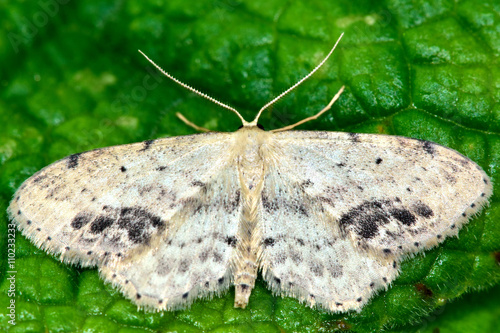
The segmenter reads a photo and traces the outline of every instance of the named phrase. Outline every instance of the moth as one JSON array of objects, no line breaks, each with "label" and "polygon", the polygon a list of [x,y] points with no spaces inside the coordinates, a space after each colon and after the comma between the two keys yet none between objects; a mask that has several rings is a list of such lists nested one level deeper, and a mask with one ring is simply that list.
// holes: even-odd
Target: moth
[{"label": "moth", "polygon": [[359,311],[377,291],[386,288],[398,276],[400,262],[407,256],[438,245],[448,237],[457,235],[460,228],[488,202],[492,187],[489,177],[476,163],[456,151],[431,142],[396,136],[316,131],[296,131],[291,129],[326,112],[342,93],[342,88],[327,106],[316,115],[291,126],[266,132],[257,123],[262,111],[307,79],[327,60],[341,39],[312,72],[262,108],[252,122],[248,122],[234,109],[180,82],[143,55],[164,74],[186,88],[236,113],[244,125],[234,133],[210,132],[97,149],[71,155],[44,168],[25,181],[15,194],[7,211],[24,235],[37,245],[67,263],[98,267],[100,274],[140,307],[156,310],[173,310],[185,308],[197,299],[220,294],[235,285],[234,307],[246,308],[259,271],[274,294],[291,297],[331,312]]}]

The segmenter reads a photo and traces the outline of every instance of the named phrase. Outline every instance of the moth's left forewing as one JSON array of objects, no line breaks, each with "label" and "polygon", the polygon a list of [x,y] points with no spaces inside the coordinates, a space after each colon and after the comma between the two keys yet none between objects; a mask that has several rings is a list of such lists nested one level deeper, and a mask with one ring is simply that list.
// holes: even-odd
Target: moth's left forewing
[{"label": "moth's left forewing", "polygon": [[208,133],[197,135],[168,138],[120,146],[109,147],[73,155],[49,165],[25,181],[16,193],[9,207],[10,216],[18,225],[19,229],[39,247],[59,256],[61,260],[86,266],[98,266],[103,277],[117,286],[140,306],[157,309],[180,309],[198,298],[212,295],[228,288],[231,282],[231,260],[241,207],[237,170],[232,159],[232,148],[235,144],[233,135],[223,133]]}]

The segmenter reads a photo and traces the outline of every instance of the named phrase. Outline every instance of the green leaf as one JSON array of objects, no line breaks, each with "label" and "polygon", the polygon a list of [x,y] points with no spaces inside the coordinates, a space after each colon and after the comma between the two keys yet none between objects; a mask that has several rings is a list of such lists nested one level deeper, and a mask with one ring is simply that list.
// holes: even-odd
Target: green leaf
[{"label": "green leaf", "polygon": [[[1,28],[5,33],[0,36],[1,83],[0,116],[0,330],[11,332],[140,332],[163,331],[192,332],[320,332],[340,331],[369,332],[384,330],[394,332],[491,332],[500,325],[500,191],[495,190],[489,207],[460,232],[459,238],[449,239],[443,245],[404,261],[400,276],[387,291],[380,292],[360,313],[332,314],[306,307],[294,299],[274,297],[260,278],[245,310],[233,308],[234,290],[214,299],[196,301],[189,310],[146,314],[99,278],[96,270],[64,265],[16,234],[16,259],[11,268],[8,261],[9,227],[5,210],[16,188],[35,171],[66,155],[96,148],[194,132],[174,116],[179,111],[199,125],[220,131],[234,131],[241,124],[236,116],[179,87],[155,71],[136,50],[140,49],[177,78],[240,110],[247,121],[252,119],[259,108],[312,70],[332,46],[342,31],[346,33],[334,55],[317,74],[262,115],[260,122],[268,129],[278,128],[308,117],[324,107],[343,84],[347,89],[330,112],[300,128],[394,134],[435,141],[459,151],[480,164],[497,184],[500,176],[500,6],[498,1],[405,0],[365,1],[201,0],[187,4],[183,0],[119,1],[104,0],[80,2],[48,0],[39,2],[0,2]],[[10,325],[8,308],[15,301],[16,326]],[[15,297],[8,296],[9,289],[15,289]]]}]

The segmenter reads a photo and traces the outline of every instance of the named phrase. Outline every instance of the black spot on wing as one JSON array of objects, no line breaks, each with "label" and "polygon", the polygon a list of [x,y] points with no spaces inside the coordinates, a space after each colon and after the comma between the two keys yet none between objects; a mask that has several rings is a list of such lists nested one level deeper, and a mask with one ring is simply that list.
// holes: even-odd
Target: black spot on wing
[{"label": "black spot on wing", "polygon": [[420,140],[423,150],[429,154],[431,154],[431,155],[435,153],[434,143],[429,141],[421,140]]},{"label": "black spot on wing", "polygon": [[275,242],[275,239],[269,237],[269,238],[264,239],[264,241],[263,242],[266,247],[270,247],[274,246]]},{"label": "black spot on wing", "polygon": [[389,215],[386,209],[384,209],[384,202],[377,200],[373,201],[366,201],[360,205],[351,209],[346,213],[342,215],[339,221],[341,229],[345,234],[348,228],[352,228],[357,234],[363,238],[368,239],[374,237],[378,232],[379,227],[388,223],[389,223]]},{"label": "black spot on wing", "polygon": [[[97,235],[106,233],[108,241],[112,243],[120,243],[122,237],[127,237],[131,242],[136,243],[147,244],[155,230],[161,231],[165,228],[166,224],[161,218],[153,214],[142,208],[136,207],[113,208],[109,206],[103,206],[103,213],[96,216],[87,212],[82,212],[75,216],[70,224],[74,229],[78,230],[90,223],[89,233]],[[81,235],[82,239],[87,241],[94,240],[93,238],[87,239],[85,235]]]},{"label": "black spot on wing", "polygon": [[91,214],[84,212],[80,212],[74,217],[70,224],[73,229],[78,230],[85,226],[86,225],[91,221],[93,217]]},{"label": "black spot on wing", "polygon": [[381,164],[383,160],[382,158],[378,157],[375,162],[377,164]]},{"label": "black spot on wing", "polygon": [[309,216],[308,212],[305,205],[302,203],[300,203],[296,205],[296,208],[298,212],[302,215],[307,217],[308,216]]},{"label": "black spot on wing", "polygon": [[47,177],[47,175],[41,175],[37,176],[33,178],[33,182],[36,183],[41,181]]},{"label": "black spot on wing", "polygon": [[358,143],[359,141],[359,134],[357,133],[348,133],[350,141],[354,143]]},{"label": "black spot on wing", "polygon": [[98,216],[92,223],[90,226],[90,232],[94,234],[98,234],[102,233],[105,229],[109,227],[113,224],[115,220],[112,218],[105,216]]},{"label": "black spot on wing", "polygon": [[164,229],[165,224],[160,217],[150,213],[144,209],[136,207],[125,207],[120,210],[120,215],[118,221],[118,226],[123,229],[127,230],[128,236],[131,241],[135,243],[148,243],[151,236],[150,227],[160,230]]},{"label": "black spot on wing", "polygon": [[67,157],[67,168],[69,169],[76,168],[78,165],[79,160],[81,153],[76,153],[78,154],[69,155],[71,156]]},{"label": "black spot on wing", "polygon": [[308,180],[302,182],[300,185],[300,186],[304,188],[309,187],[314,185],[314,184],[310,179],[306,179]]},{"label": "black spot on wing", "polygon": [[140,150],[138,151],[145,151],[149,149],[154,142],[156,140],[147,140],[143,142],[143,148]]},{"label": "black spot on wing", "polygon": [[405,225],[410,226],[416,223],[416,218],[409,210],[405,209],[398,208],[394,208],[390,210],[391,217],[392,216],[400,222]]},{"label": "black spot on wing", "polygon": [[206,187],[206,184],[198,180],[194,180],[196,181],[191,182],[191,186],[198,187]]},{"label": "black spot on wing", "polygon": [[422,217],[427,218],[432,217],[434,214],[432,210],[429,206],[422,202],[418,202],[413,205],[413,209],[416,214]]},{"label": "black spot on wing", "polygon": [[235,247],[236,247],[237,242],[237,238],[234,236],[230,236],[232,237],[226,237],[225,242],[230,246],[234,248]]}]

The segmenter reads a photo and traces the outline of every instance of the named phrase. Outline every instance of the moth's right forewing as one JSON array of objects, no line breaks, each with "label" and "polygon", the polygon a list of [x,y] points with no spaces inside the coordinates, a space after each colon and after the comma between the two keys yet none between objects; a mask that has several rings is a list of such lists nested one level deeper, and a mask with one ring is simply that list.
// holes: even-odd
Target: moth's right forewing
[{"label": "moth's right forewing", "polygon": [[406,254],[419,251],[436,245],[448,236],[456,235],[460,227],[465,223],[485,205],[492,193],[492,184],[485,172],[473,161],[452,149],[427,141],[395,136],[330,132],[291,132],[277,133],[275,141],[280,142],[287,161],[293,161],[293,167],[288,174],[297,183],[304,185],[304,190],[312,202],[318,202],[335,222],[335,227],[343,235],[350,238],[355,246],[378,257]]},{"label": "moth's right forewing", "polygon": [[262,265],[265,277],[275,292],[299,298],[311,305],[318,305],[331,311],[358,310],[378,290],[388,285],[397,276],[400,262],[407,255],[436,245],[447,236],[456,235],[460,227],[485,204],[492,191],[490,179],[477,164],[455,151],[430,142],[394,136],[346,133],[289,131],[276,133],[268,145],[270,149],[264,152],[267,168],[262,195]]}]

